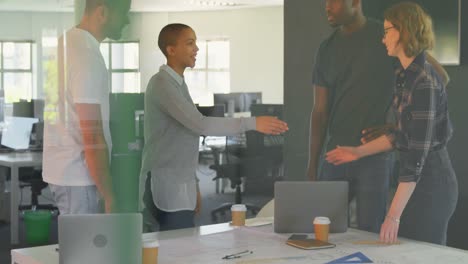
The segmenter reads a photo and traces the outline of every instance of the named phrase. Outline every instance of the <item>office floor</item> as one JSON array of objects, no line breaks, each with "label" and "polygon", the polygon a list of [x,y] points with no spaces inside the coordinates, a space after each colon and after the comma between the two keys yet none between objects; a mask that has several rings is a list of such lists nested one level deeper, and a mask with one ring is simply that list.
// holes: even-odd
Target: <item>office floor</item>
[{"label": "office floor", "polygon": [[[213,171],[208,168],[210,161],[201,161],[197,174],[200,181],[200,189],[202,193],[202,210],[200,215],[196,219],[196,225],[203,225],[212,224],[210,211],[225,202],[232,202],[234,199],[234,190],[230,189],[229,182],[225,188],[225,193],[215,194],[215,181],[212,181],[215,175]],[[11,263],[10,252],[11,248],[10,241],[10,225],[4,222],[0,222],[0,263]],[[266,195],[243,195],[243,202],[254,204],[261,207],[269,201],[273,197]],[[24,222],[20,219],[20,244],[14,247],[17,248],[21,248],[28,247],[24,238]],[[51,229],[51,244],[57,243],[57,223],[56,218],[53,219]],[[51,195],[47,188],[40,199],[39,203],[49,203],[48,199],[50,199]],[[25,190],[23,193],[23,203],[30,201],[30,196],[29,192]],[[222,220],[218,218],[218,222],[225,222],[230,220],[230,214],[226,214]]]}]

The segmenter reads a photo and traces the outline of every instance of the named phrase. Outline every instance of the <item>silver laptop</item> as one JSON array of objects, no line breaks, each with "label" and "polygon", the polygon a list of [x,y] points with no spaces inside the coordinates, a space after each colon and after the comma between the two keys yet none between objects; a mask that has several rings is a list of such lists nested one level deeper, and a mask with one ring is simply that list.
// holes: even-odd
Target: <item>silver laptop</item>
[{"label": "silver laptop", "polygon": [[5,120],[5,126],[2,132],[1,145],[17,150],[28,149],[30,144],[30,137],[33,125],[33,124],[38,122],[38,119],[33,118],[15,117],[6,117]]},{"label": "silver laptop", "polygon": [[278,233],[313,233],[313,221],[316,216],[325,216],[331,219],[330,232],[335,233],[346,232],[348,225],[348,182],[344,181],[318,181],[314,182],[308,181],[284,181],[275,183],[274,224],[274,230]]},{"label": "silver laptop", "polygon": [[112,264],[118,264],[141,263],[142,253],[142,218],[141,214],[100,214],[78,215],[62,215],[58,218],[59,256],[59,263],[62,264]]}]

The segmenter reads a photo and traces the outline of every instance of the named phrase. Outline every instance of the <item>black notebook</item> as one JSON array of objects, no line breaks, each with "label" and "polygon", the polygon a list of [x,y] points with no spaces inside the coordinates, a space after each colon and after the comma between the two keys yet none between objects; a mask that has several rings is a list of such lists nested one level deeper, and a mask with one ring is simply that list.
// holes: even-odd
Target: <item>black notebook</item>
[{"label": "black notebook", "polygon": [[303,249],[309,250],[316,249],[320,249],[331,248],[335,247],[335,244],[318,240],[311,238],[308,237],[308,235],[299,235],[295,234],[290,236],[286,242],[288,245]]}]

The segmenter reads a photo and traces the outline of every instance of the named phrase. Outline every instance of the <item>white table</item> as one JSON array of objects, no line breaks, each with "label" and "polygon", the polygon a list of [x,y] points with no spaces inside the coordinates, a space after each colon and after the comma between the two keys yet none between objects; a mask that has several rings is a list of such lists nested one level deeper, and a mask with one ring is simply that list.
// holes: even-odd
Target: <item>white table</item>
[{"label": "white table", "polygon": [[[377,240],[379,235],[371,233],[350,229],[346,233],[330,235],[330,242],[337,244],[336,248],[319,250],[301,250],[284,244],[289,234],[275,234],[271,225],[259,227],[241,228],[234,229],[226,223],[181,230],[144,234],[143,237],[154,237],[159,239],[160,244],[158,264],[174,264],[241,263],[245,264],[262,263],[292,263],[296,264],[325,263],[344,257],[360,253],[371,259],[375,263],[395,264],[399,263],[406,264],[420,263],[431,264],[464,264],[468,263],[468,252],[463,250],[403,239],[401,245],[384,246],[380,245],[359,245],[352,243],[361,240]],[[11,250],[13,264],[58,264],[58,255],[56,251],[57,245]],[[222,260],[223,256],[242,251],[248,249],[254,253],[238,259]]]},{"label": "white table", "polygon": [[11,152],[9,153],[0,153],[0,166],[11,168],[10,206],[10,213],[11,235],[11,244],[19,244],[19,237],[18,233],[19,229],[19,215],[18,208],[19,204],[18,197],[20,192],[19,183],[19,168],[26,167],[42,167],[42,152]]}]

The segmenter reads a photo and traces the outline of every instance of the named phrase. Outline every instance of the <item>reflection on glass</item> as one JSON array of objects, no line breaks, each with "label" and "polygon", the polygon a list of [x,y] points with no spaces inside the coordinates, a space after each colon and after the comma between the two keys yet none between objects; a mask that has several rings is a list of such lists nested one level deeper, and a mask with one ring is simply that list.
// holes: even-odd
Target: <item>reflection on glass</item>
[{"label": "reflection on glass", "polygon": [[112,61],[112,69],[139,69],[139,43],[112,43],[111,47]]},{"label": "reflection on glass", "polygon": [[140,75],[138,72],[118,73],[114,73],[116,72],[112,73],[112,92],[115,93],[139,93],[140,91]]},{"label": "reflection on glass", "polygon": [[4,69],[8,69],[27,70],[31,69],[31,43],[24,43],[4,42],[3,47]]},{"label": "reflection on glass", "polygon": [[22,73],[18,73],[4,73],[5,103],[11,103],[19,101],[20,99],[31,100],[32,96],[32,75],[30,72]]}]

